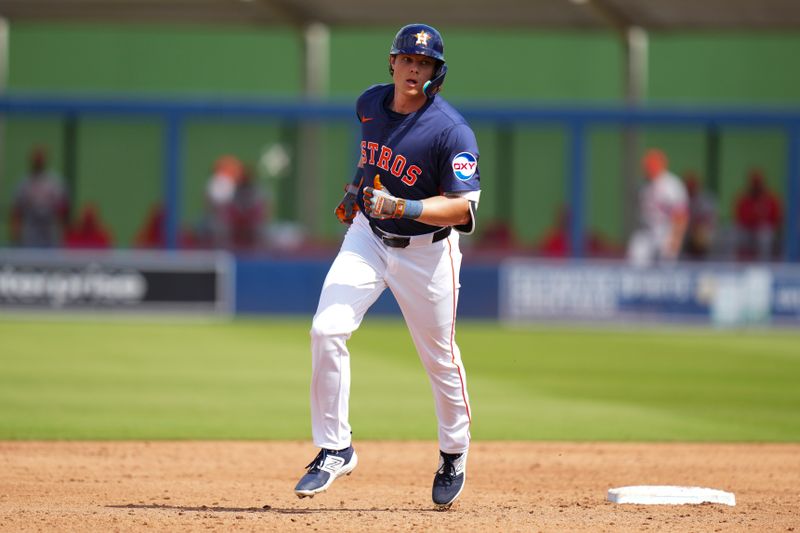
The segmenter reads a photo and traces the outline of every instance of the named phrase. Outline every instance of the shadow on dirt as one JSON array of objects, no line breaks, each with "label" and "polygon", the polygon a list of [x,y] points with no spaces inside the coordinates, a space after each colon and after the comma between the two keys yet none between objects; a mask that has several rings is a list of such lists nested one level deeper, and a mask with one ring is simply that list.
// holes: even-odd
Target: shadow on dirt
[{"label": "shadow on dirt", "polygon": [[427,512],[436,513],[441,512],[434,508],[426,508],[422,507],[416,508],[343,508],[311,509],[279,508],[268,505],[261,507],[241,507],[201,506],[188,506],[157,504],[126,504],[122,505],[109,505],[105,508],[128,509],[140,509],[163,510],[187,512],[247,513],[307,514],[346,512],[388,512],[392,513],[405,511],[414,512]]}]

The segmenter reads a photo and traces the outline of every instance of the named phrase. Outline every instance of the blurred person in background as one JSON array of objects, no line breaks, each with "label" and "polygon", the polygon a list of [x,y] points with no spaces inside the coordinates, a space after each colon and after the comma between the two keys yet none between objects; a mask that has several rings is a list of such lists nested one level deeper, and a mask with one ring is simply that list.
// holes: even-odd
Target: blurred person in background
[{"label": "blurred person in background", "polygon": [[717,205],[715,200],[709,192],[703,188],[696,173],[690,171],[685,174],[684,181],[688,196],[688,203],[689,216],[684,247],[684,252],[687,258],[697,260],[707,259],[714,248],[717,220]]},{"label": "blurred person in background", "polygon": [[737,248],[737,255],[740,260],[749,261],[753,260],[766,261],[776,258],[779,253],[780,231],[783,216],[781,202],[778,196],[768,188],[763,172],[759,169],[754,169],[749,172],[745,187],[735,200],[735,213]]},{"label": "blurred person in background", "polygon": [[134,245],[138,248],[143,248],[152,249],[165,247],[166,241],[164,229],[165,220],[165,216],[163,204],[157,203],[150,208],[141,227],[138,231],[134,240]]},{"label": "blurred person in background", "polygon": [[[159,202],[150,207],[144,221],[138,231],[134,239],[134,246],[138,248],[151,249],[161,249],[166,248],[167,244],[165,225],[166,212],[163,203]],[[182,248],[192,248],[197,247],[194,236],[189,230],[181,229],[179,235],[179,241],[178,245]]]},{"label": "blurred person in background", "polygon": [[237,157],[229,155],[223,155],[214,162],[212,173],[207,183],[205,194],[205,206],[206,210],[198,232],[200,241],[208,246],[215,248],[230,248],[233,243],[231,211],[237,189],[244,173],[244,165]]},{"label": "blurred person in background", "polygon": [[499,254],[522,253],[522,247],[511,222],[504,220],[496,219],[487,221],[474,246],[475,250],[493,252]]},{"label": "blurred person in background", "polygon": [[228,217],[230,226],[230,238],[232,246],[237,250],[254,250],[261,247],[266,229],[264,225],[268,218],[270,211],[267,198],[263,190],[255,180],[250,169],[243,167],[241,178],[237,184],[229,209]]},{"label": "blurred person in background", "polygon": [[100,217],[98,208],[93,204],[87,204],[83,208],[80,214],[75,222],[69,226],[65,234],[64,244],[67,248],[80,249],[105,249],[111,247],[112,241],[110,233],[102,222]]},{"label": "blurred person in background", "polygon": [[[562,206],[556,213],[554,223],[547,231],[537,245],[537,253],[544,257],[562,259],[571,256],[570,213],[568,207]],[[620,253],[619,249],[608,241],[596,231],[590,229],[585,232],[584,241],[584,252],[590,257],[618,257]]]},{"label": "blurred person in background", "polygon": [[640,192],[639,211],[641,227],[632,236],[629,242],[627,254],[630,262],[636,266],[650,266],[656,264],[666,264],[675,262],[679,257],[688,223],[688,196],[683,181],[668,170],[668,159],[663,151],[656,149],[649,149],[642,158],[642,168],[646,182]]},{"label": "blurred person in background", "polygon": [[48,169],[48,155],[44,147],[38,146],[32,150],[29,159],[29,173],[20,183],[15,194],[11,211],[11,244],[23,247],[49,248],[61,245],[69,214],[69,202],[60,178]]}]

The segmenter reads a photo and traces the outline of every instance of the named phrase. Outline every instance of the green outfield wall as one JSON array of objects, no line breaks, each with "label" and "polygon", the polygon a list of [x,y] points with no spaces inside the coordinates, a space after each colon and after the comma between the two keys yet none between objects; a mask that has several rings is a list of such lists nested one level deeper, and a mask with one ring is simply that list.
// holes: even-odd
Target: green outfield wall
[{"label": "green outfield wall", "polygon": [[[295,98],[300,94],[302,43],[298,34],[287,28],[108,25],[25,24],[10,25],[9,91],[172,97]],[[444,95],[454,103],[480,102],[585,105],[620,105],[623,99],[623,56],[620,43],[612,32],[482,31],[443,27],[450,69]],[[800,52],[800,35],[789,33],[654,33],[650,35],[650,79],[647,91],[648,103],[700,106],[769,106],[792,107],[800,106],[800,72],[791,66]],[[155,119],[105,117],[81,120],[76,124],[75,204],[97,203],[119,246],[129,246],[149,207],[159,200],[161,192],[162,125]],[[517,234],[528,244],[535,242],[550,224],[566,196],[566,134],[557,127],[528,126],[502,131],[490,123],[476,123],[484,188],[483,219],[505,216],[508,204]],[[215,157],[231,152],[252,165],[266,145],[294,140],[291,123],[191,120],[184,136],[182,224],[194,226],[202,215],[202,190]],[[394,27],[332,30],[330,100],[350,102],[369,84],[387,81],[386,55]],[[718,192],[723,217],[729,217],[729,206],[749,167],[763,167],[770,182],[782,191],[786,145],[781,131],[730,129],[720,131],[718,145],[720,157]],[[617,127],[592,131],[588,151],[588,224],[618,242],[624,241],[622,192],[621,133]],[[55,169],[64,168],[64,123],[56,118],[13,117],[4,122],[0,184],[0,244],[7,242],[8,208],[13,189],[25,170],[27,153],[34,143],[49,145]],[[336,124],[324,127],[324,145],[320,153],[299,155],[319,158],[325,184],[321,205],[333,206],[338,202],[342,183],[350,178],[355,157],[352,125]],[[699,128],[643,130],[643,144],[660,146],[670,154],[675,172],[697,171],[702,178],[707,169],[707,133]],[[295,174],[274,185],[278,218],[294,220]],[[319,237],[335,241],[342,229],[322,218],[312,232]],[[514,197],[500,201],[508,183],[513,183]]]}]

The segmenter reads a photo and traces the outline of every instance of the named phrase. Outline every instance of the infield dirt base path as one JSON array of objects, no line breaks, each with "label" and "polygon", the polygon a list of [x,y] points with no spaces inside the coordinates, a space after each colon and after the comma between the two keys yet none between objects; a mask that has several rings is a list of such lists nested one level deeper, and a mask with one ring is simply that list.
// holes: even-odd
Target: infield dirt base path
[{"label": "infield dirt base path", "polygon": [[[470,454],[466,489],[451,511],[435,512],[430,501],[430,485],[438,462],[435,442],[356,442],[360,464],[351,476],[337,480],[327,493],[300,501],[291,490],[316,452],[311,444],[298,442],[0,442],[0,531],[10,531],[448,531],[800,531],[800,445],[546,443],[474,442]],[[608,488],[643,484],[703,486],[736,493],[736,507],[721,505],[621,505],[605,501]]]}]

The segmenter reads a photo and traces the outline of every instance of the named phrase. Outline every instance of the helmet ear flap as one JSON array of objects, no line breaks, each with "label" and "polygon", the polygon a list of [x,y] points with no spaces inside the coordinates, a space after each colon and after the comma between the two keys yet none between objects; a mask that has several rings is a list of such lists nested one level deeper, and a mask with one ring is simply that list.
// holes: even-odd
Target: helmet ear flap
[{"label": "helmet ear flap", "polygon": [[442,62],[436,70],[432,79],[426,82],[423,86],[423,92],[428,98],[432,97],[440,91],[448,69],[446,64]]}]

